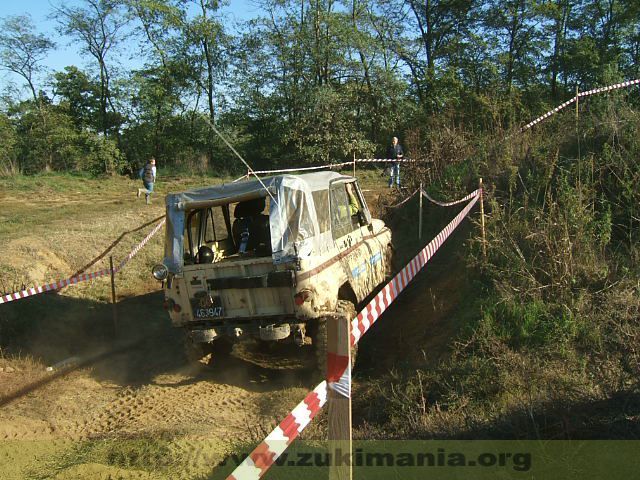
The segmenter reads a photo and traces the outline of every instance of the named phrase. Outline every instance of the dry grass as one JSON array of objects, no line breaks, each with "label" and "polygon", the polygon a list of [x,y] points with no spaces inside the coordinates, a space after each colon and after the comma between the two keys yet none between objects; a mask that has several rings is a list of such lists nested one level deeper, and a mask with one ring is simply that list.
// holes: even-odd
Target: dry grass
[{"label": "dry grass", "polygon": [[[138,227],[164,214],[163,194],[222,180],[197,178],[165,179],[157,184],[157,193],[151,206],[134,196],[140,182],[124,178],[94,179],[64,175],[44,175],[33,177],[18,177],[10,181],[0,180],[4,208],[0,220],[0,238],[5,246],[0,265],[0,290],[7,292],[45,282],[66,278],[80,271],[93,271],[108,268],[110,255],[118,262],[147,235],[155,223],[137,231]],[[118,277],[118,288],[123,296],[155,289],[155,282],[150,282],[149,268],[162,258],[162,235],[161,231]],[[109,281],[99,280],[66,289],[65,295],[106,301],[110,295]],[[126,234],[116,245],[112,244],[122,234]]]}]

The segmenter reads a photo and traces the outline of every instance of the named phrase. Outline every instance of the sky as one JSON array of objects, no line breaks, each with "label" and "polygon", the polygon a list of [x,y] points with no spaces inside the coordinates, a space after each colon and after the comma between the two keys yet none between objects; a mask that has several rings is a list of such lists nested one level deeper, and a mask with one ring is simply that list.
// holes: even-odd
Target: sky
[{"label": "sky", "polygon": [[[57,46],[42,63],[50,72],[63,70],[65,66],[73,65],[84,67],[92,61],[80,52],[79,46],[69,38],[63,37],[57,32],[57,22],[49,17],[53,10],[52,5],[58,5],[63,4],[69,6],[83,4],[82,0],[0,0],[0,18],[18,15],[30,15],[38,33],[43,33],[56,42]],[[222,10],[228,14],[230,19],[239,21],[248,20],[258,15],[259,10],[254,4],[252,0],[227,0],[228,5]],[[0,71],[0,90],[4,89],[12,82],[22,86],[24,82],[14,74],[4,71]],[[120,59],[124,67],[135,68],[139,63],[136,58],[129,59],[125,54]]]}]

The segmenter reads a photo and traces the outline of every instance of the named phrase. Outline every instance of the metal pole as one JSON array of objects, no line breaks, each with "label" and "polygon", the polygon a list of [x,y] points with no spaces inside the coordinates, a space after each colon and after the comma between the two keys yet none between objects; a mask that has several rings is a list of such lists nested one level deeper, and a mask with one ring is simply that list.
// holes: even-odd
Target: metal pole
[{"label": "metal pole", "polygon": [[483,183],[482,178],[479,179],[480,199],[481,225],[482,237],[483,254],[486,260],[487,254],[486,238],[485,225],[484,202],[483,199]]},{"label": "metal pole", "polygon": [[113,310],[112,308],[113,314],[113,329],[114,339],[117,335],[118,329],[118,324],[117,301],[115,285],[115,274],[113,262],[113,258],[111,255],[109,258],[110,262],[111,284],[112,300]]},{"label": "metal pole", "polygon": [[420,182],[419,199],[419,215],[418,224],[419,226],[418,231],[419,229],[418,235],[420,241],[422,234],[423,211],[423,203],[422,186],[422,182]]},{"label": "metal pole", "polygon": [[578,85],[576,85],[576,139],[577,143],[578,165],[578,193],[580,205],[582,205],[582,194],[581,171],[581,153],[580,142],[579,119],[579,96]]}]

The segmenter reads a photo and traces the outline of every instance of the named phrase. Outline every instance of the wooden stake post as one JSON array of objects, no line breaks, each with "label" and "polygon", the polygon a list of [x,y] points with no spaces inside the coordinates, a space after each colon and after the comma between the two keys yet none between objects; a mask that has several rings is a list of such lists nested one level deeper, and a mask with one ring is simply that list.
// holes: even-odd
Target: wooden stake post
[{"label": "wooden stake post", "polygon": [[486,259],[487,256],[486,238],[485,227],[484,203],[483,198],[483,183],[482,178],[479,179],[480,199],[481,225],[483,254]]},{"label": "wooden stake post", "polygon": [[422,182],[420,183],[419,198],[419,209],[418,230],[418,236],[420,240],[422,237],[422,233],[423,211],[423,203],[422,186]]},{"label": "wooden stake post", "polygon": [[328,378],[328,404],[329,452],[332,459],[329,476],[330,480],[352,480],[352,418],[351,393],[351,370],[350,337],[349,328],[351,319],[343,315],[336,315],[328,319],[327,330],[327,369],[333,363],[330,361],[332,354],[348,358],[348,375],[349,379],[348,396],[344,396],[333,389],[330,382],[336,381],[332,378]]},{"label": "wooden stake post", "polygon": [[354,150],[353,157],[353,177],[357,176],[356,175],[356,154]]},{"label": "wooden stake post", "polygon": [[113,261],[113,257],[110,255],[110,269],[112,298],[113,312],[113,333],[115,338],[117,336],[118,328],[117,300],[115,286],[115,274]]}]

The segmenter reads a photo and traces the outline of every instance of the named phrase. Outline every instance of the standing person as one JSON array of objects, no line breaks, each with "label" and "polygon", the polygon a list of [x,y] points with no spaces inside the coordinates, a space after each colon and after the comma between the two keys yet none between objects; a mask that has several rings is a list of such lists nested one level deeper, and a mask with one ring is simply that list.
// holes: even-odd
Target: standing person
[{"label": "standing person", "polygon": [[[401,160],[403,157],[403,150],[401,146],[398,142],[398,138],[393,136],[391,145],[389,145],[387,152],[387,159]],[[389,189],[394,185],[394,178],[398,189],[400,186],[400,162],[393,162],[390,168]]]},{"label": "standing person", "polygon": [[144,187],[144,189],[138,188],[137,197],[139,198],[144,191],[146,203],[149,204],[151,203],[150,196],[153,192],[157,172],[156,167],[156,161],[154,157],[151,157],[147,162],[145,166],[139,171],[139,176],[142,180]]}]

